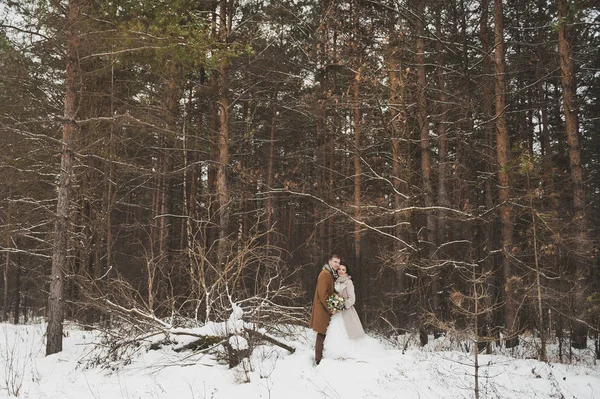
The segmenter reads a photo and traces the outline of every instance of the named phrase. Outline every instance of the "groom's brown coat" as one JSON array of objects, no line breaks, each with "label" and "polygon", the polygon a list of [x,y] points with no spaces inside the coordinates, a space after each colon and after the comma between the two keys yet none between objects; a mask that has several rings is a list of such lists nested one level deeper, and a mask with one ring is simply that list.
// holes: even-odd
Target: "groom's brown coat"
[{"label": "groom's brown coat", "polygon": [[334,293],[334,281],[333,276],[328,270],[322,270],[318,277],[312,311],[309,326],[315,331],[322,334],[325,334],[331,318],[331,314],[327,308],[327,298]]}]

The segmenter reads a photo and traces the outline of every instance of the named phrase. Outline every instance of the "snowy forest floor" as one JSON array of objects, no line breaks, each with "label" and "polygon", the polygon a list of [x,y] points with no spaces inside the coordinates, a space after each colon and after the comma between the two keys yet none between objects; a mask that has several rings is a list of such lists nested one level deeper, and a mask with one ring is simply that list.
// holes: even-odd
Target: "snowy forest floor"
[{"label": "snowy forest floor", "polygon": [[[314,332],[304,328],[290,328],[288,334],[276,337],[297,350],[292,354],[278,346],[262,345],[255,348],[249,362],[243,362],[232,370],[215,355],[188,351],[174,352],[174,348],[192,340],[192,337],[177,336],[178,343],[150,350],[150,341],[140,345],[119,363],[90,366],[98,352],[99,331],[86,331],[74,325],[66,325],[63,352],[45,357],[45,323],[25,325],[0,324],[0,399],[16,395],[21,398],[125,399],[144,398],[210,399],[222,398],[283,398],[287,399],[336,398],[474,398],[474,359],[465,344],[449,337],[433,340],[424,348],[419,347],[417,340],[409,336],[398,336],[398,345],[385,344],[386,350],[371,357],[360,359],[338,359],[324,358],[320,365],[315,366],[313,352]],[[589,350],[573,351],[572,364],[545,363],[529,358],[535,356],[534,340],[526,340],[517,348],[492,355],[480,355],[479,398],[600,398],[600,369],[595,363],[592,341]],[[557,346],[550,344],[549,349],[550,359],[557,360]],[[155,336],[150,340],[158,343],[163,337]],[[193,332],[206,333],[206,326]],[[404,354],[401,349],[407,343]]]}]

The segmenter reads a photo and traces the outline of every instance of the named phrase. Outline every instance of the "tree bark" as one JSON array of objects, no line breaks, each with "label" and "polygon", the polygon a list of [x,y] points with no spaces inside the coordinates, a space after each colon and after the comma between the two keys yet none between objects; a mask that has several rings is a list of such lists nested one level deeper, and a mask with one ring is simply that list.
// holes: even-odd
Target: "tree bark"
[{"label": "tree bark", "polygon": [[518,345],[518,327],[517,308],[518,304],[515,297],[515,284],[518,278],[514,275],[510,259],[513,247],[512,230],[512,210],[510,204],[510,188],[509,167],[510,143],[505,114],[505,77],[504,54],[503,23],[503,13],[502,0],[494,0],[494,29],[495,61],[495,106],[498,172],[501,230],[503,253],[503,275],[505,282],[505,302],[504,306],[505,316],[505,328],[506,346],[510,348]]},{"label": "tree bark", "polygon": [[569,158],[573,196],[573,218],[577,227],[578,233],[585,233],[585,215],[584,213],[585,203],[583,183],[583,175],[581,163],[581,150],[579,145],[578,122],[577,106],[575,98],[576,89],[575,76],[575,67],[570,43],[567,36],[568,6],[567,0],[557,0],[559,23],[559,50],[561,74],[562,94],[565,118],[565,122],[567,141],[569,148]]},{"label": "tree bark", "polygon": [[[403,48],[405,44],[403,31],[397,32],[395,25],[395,16],[390,21],[389,31],[390,37],[397,37],[397,39],[391,40],[387,62],[388,62],[390,87],[389,99],[390,103],[390,122],[392,154],[393,208],[400,209],[403,205],[403,198],[401,194],[408,195],[408,182],[409,148],[405,91],[406,73],[403,69],[402,59],[403,53]],[[407,308],[407,303],[405,290],[406,286],[405,269],[402,260],[394,265],[395,277],[395,290],[400,296],[400,300],[394,299],[392,307],[396,313],[400,325],[404,325],[410,312]],[[393,233],[395,237],[402,238],[406,241],[411,240],[407,237],[406,230],[401,224],[408,221],[408,215],[396,214],[393,219],[394,229]],[[395,241],[393,245],[393,253],[396,254],[405,249],[399,241]]]},{"label": "tree bark", "polygon": [[12,246],[12,222],[11,224],[12,216],[12,187],[10,187],[7,199],[7,206],[5,236],[5,246],[6,250],[5,257],[6,255],[3,272],[3,286],[4,290],[3,297],[3,306],[2,321],[8,320],[10,310],[9,297],[9,282],[11,254],[10,249]]},{"label": "tree bark", "polygon": [[[429,131],[428,113],[426,95],[427,83],[426,78],[424,46],[425,24],[425,11],[423,2],[418,2],[416,12],[418,17],[416,29],[416,54],[417,84],[418,88],[417,93],[417,117],[419,129],[419,137],[421,160],[421,179],[424,202],[425,207],[426,227],[419,239],[426,244],[426,255],[435,257],[436,249],[436,225],[435,216],[432,210],[430,209],[433,205],[433,193],[431,179],[431,165]],[[428,296],[431,300],[430,305],[430,310],[437,314],[439,307],[437,272],[433,273],[428,292]]]},{"label": "tree bark", "polygon": [[[267,177],[267,187],[269,191],[273,188],[274,172],[275,137],[276,129],[277,106],[276,106],[277,94],[275,91],[272,101],[272,112],[269,147],[269,155]],[[266,239],[267,245],[270,245],[272,240],[273,216],[273,199],[271,194],[268,193],[266,207],[267,218],[266,222],[267,224],[266,228],[267,230]]]},{"label": "tree bark", "polygon": [[[563,105],[565,120],[566,136],[569,149],[569,160],[573,202],[573,220],[574,236],[576,252],[574,257],[575,264],[574,277],[577,281],[574,293],[574,316],[579,319],[585,317],[585,288],[582,281],[589,275],[581,259],[586,254],[586,231],[585,202],[583,180],[583,172],[581,162],[581,149],[579,144],[578,117],[576,98],[575,64],[573,58],[569,34],[569,0],[557,0],[558,16],[558,39],[561,75]],[[576,320],[572,342],[572,347],[580,349],[587,347],[587,327]]]},{"label": "tree bark", "polygon": [[[493,122],[494,118],[493,102],[494,94],[494,83],[492,79],[492,48],[490,43],[489,22],[489,0],[481,0],[480,35],[483,56],[482,63],[483,113],[485,122],[484,127],[484,151],[483,151],[486,176],[484,184],[484,197],[485,209],[490,210],[494,208],[495,182],[493,163],[496,158],[494,151],[495,143]],[[488,290],[488,295],[483,306],[490,307],[497,307],[499,293],[497,289],[495,266],[493,251],[496,246],[495,228],[496,220],[494,213],[491,213],[491,220],[485,220],[483,228],[485,237],[484,246],[485,255],[484,272],[487,276],[486,283]],[[492,326],[498,323],[493,320],[499,318],[491,311],[485,314],[478,323],[479,329],[477,336],[489,338],[492,334]],[[491,343],[485,342],[487,351],[491,354]],[[482,344],[479,349],[483,350]]]},{"label": "tree bark", "polygon": [[73,172],[72,147],[72,140],[78,129],[75,120],[77,109],[77,97],[79,89],[79,75],[78,54],[79,40],[77,32],[80,13],[80,7],[79,0],[70,0],[67,20],[66,76],[65,80],[66,90],[64,101],[64,116],[61,159],[61,167],[59,180],[57,210],[54,232],[54,242],[52,256],[52,262],[48,303],[48,318],[46,350],[46,356],[62,351],[62,345],[64,310],[63,292],[64,280],[64,271],[67,265],[67,253],[69,222],[69,215],[70,195]]},{"label": "tree bark", "polygon": [[[538,128],[543,167],[544,171],[543,176],[546,189],[553,191],[552,154],[548,113],[548,94],[545,86],[546,80],[544,76],[549,61],[548,56],[548,52],[545,46],[539,46],[536,51],[537,60],[535,70],[535,74],[537,90],[538,116]],[[545,14],[547,16],[546,4],[545,0],[538,0],[538,19],[543,22]],[[538,42],[542,43],[546,37],[543,32],[540,32],[537,37]]]},{"label": "tree bark", "polygon": [[[109,161],[105,171],[106,176],[105,183],[105,188],[106,192],[104,212],[106,231],[105,237],[106,255],[106,270],[110,270],[113,261],[112,240],[112,211],[114,206],[116,189],[117,185],[116,179],[117,175],[116,162],[116,147],[118,127],[115,126],[115,122],[113,120],[110,127],[109,146]],[[111,90],[110,109],[111,115],[114,115],[114,67],[115,65],[114,60],[111,60]],[[98,266],[99,270],[102,267]]]},{"label": "tree bark", "polygon": [[[483,98],[483,108],[485,120],[484,131],[484,139],[485,145],[484,154],[486,158],[486,171],[489,177],[485,181],[485,199],[486,209],[492,209],[494,194],[492,172],[492,162],[496,157],[493,150],[495,146],[493,121],[494,115],[492,100],[494,95],[493,91],[492,72],[492,61],[490,39],[488,28],[489,0],[482,0],[481,5],[482,12],[480,20],[480,37],[482,45],[483,58],[482,62]],[[488,223],[490,227],[487,232],[488,249],[490,248],[493,240],[492,235],[492,223]]]},{"label": "tree bark", "polygon": [[[352,5],[353,9],[353,17],[354,31],[352,42],[355,70],[353,75],[351,84],[352,94],[352,116],[354,136],[354,151],[353,155],[354,175],[354,217],[357,221],[361,219],[361,163],[360,155],[361,145],[361,121],[360,98],[360,87],[361,75],[358,48],[358,40],[359,18],[358,2],[354,1]],[[366,316],[364,310],[364,294],[366,291],[366,273],[362,270],[361,257],[361,227],[358,223],[354,223],[354,264],[355,276],[360,285],[357,291],[356,307],[364,323]]]},{"label": "tree bark", "polygon": [[[21,284],[21,271],[22,273],[20,262],[21,257],[18,253],[16,257],[17,259],[17,264],[15,270],[15,281],[14,296],[15,300],[14,301],[13,320],[13,324],[19,324],[20,319],[21,305],[21,293],[22,289]],[[27,323],[27,315],[24,311],[24,322]]]},{"label": "tree bark", "polygon": [[[194,115],[192,89],[190,89],[190,94],[189,109],[190,119],[189,126],[186,133],[186,146],[189,141],[189,150],[187,150],[187,154],[185,165],[187,168],[188,163],[192,166],[189,175],[189,196],[187,193],[187,186],[184,193],[187,204],[187,216],[185,224],[185,250],[188,258],[191,274],[194,275],[196,267],[196,263],[193,256],[196,236],[198,215],[197,207],[198,201],[198,196],[201,189],[201,167],[199,163],[199,153],[200,149],[199,142],[199,138],[202,130],[203,114],[201,111]],[[204,70],[201,70],[201,81],[203,82],[205,78],[204,74]],[[194,119],[196,119],[197,125],[197,130],[194,130]],[[198,101],[200,104],[200,97]]]},{"label": "tree bark", "polygon": [[[315,151],[316,155],[315,182],[317,190],[317,195],[329,201],[329,192],[326,183],[326,171],[329,165],[326,142],[327,143],[328,96],[329,72],[327,65],[330,63],[328,51],[329,47],[329,5],[327,0],[322,0],[320,22],[317,32],[318,38],[318,64],[322,71],[319,75],[319,83],[316,92],[318,106],[316,120],[316,146]],[[315,229],[317,248],[319,250],[326,247],[326,225],[324,222],[326,209],[319,205],[315,210]]]},{"label": "tree bark", "polygon": [[[207,218],[210,220],[218,219],[217,177],[219,168],[219,148],[218,144],[220,139],[220,107],[219,80],[218,71],[213,71],[210,76],[210,89],[211,96],[210,100],[211,106],[210,133],[210,161],[208,165],[207,192],[206,197],[209,205]],[[211,248],[218,236],[219,227],[207,227],[207,233],[205,237],[205,247]],[[217,9],[212,13],[212,23],[211,34],[215,41],[219,41],[219,34],[217,28],[217,20],[219,20],[219,13],[218,11],[219,3],[215,2],[213,6]]]},{"label": "tree bark", "polygon": [[[230,215],[229,208],[229,199],[227,174],[229,159],[229,115],[230,111],[229,106],[229,58],[224,54],[220,64],[219,75],[219,119],[220,125],[217,145],[218,149],[219,158],[217,174],[217,194],[219,206],[219,229],[218,260],[219,264],[223,263],[226,250],[226,239],[229,229],[229,219]],[[220,40],[226,46],[229,34],[228,27],[228,9],[226,0],[221,0],[219,17],[220,21]]]},{"label": "tree bark", "polygon": [[[334,109],[330,125],[329,136],[329,151],[328,155],[329,163],[329,201],[334,201],[335,185],[334,175],[336,156],[335,158],[336,138],[338,134],[339,118],[339,114]],[[327,253],[330,254],[333,252],[334,242],[333,243],[335,230],[334,219],[335,218],[331,217],[328,220],[328,240]],[[337,69],[333,68],[331,75],[331,93],[336,104],[338,99],[337,90]],[[334,24],[332,49],[333,55],[333,64],[337,66],[338,62],[337,31]]]},{"label": "tree bark", "polygon": [[[417,25],[417,38],[416,43],[417,51],[416,55],[418,87],[417,100],[417,114],[420,136],[421,162],[421,168],[423,189],[425,206],[430,208],[433,204],[431,177],[431,161],[429,149],[430,144],[429,137],[429,133],[428,114],[426,98],[426,90],[427,84],[426,77],[424,51],[424,5],[420,1],[418,7],[419,18]],[[433,243],[436,229],[434,216],[431,211],[427,211],[426,216],[427,231],[424,239]]]},{"label": "tree bark", "polygon": [[174,165],[174,159],[175,139],[177,127],[176,121],[179,116],[179,101],[181,96],[180,89],[178,82],[179,76],[179,67],[174,60],[170,60],[168,67],[168,73],[165,83],[165,98],[164,109],[167,129],[163,136],[163,142],[162,187],[162,191],[160,195],[160,210],[159,235],[159,255],[161,262],[169,261],[173,250],[174,228],[174,219],[172,215],[174,207],[174,195],[173,191],[174,181],[173,175]]},{"label": "tree bark", "polygon": [[[438,155],[438,197],[439,205],[443,207],[448,207],[449,205],[446,183],[448,176],[448,139],[446,126],[448,122],[447,116],[448,112],[446,89],[446,85],[444,73],[444,53],[442,43],[439,39],[436,43],[436,73],[440,107],[439,111],[440,115],[440,119],[438,127],[439,150]],[[437,239],[438,245],[446,241],[446,225],[447,217],[446,212],[441,211],[439,215],[437,230]],[[438,11],[436,23],[436,33],[438,37],[442,37],[442,30],[441,11]]]}]

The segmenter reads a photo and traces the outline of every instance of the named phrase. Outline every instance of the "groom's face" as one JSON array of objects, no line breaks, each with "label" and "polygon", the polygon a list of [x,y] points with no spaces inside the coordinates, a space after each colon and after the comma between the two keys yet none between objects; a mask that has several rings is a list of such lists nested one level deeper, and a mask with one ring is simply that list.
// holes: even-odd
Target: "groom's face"
[{"label": "groom's face", "polygon": [[340,265],[340,259],[335,257],[332,257],[328,262],[329,265],[332,269],[337,271],[339,269]]}]

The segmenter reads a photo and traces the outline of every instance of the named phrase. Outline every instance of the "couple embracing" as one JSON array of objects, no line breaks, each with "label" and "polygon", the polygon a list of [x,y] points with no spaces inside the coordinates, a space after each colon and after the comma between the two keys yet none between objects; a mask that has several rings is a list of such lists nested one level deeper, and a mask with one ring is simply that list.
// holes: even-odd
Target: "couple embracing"
[{"label": "couple embracing", "polygon": [[[365,334],[359,318],[353,305],[356,299],[354,286],[347,266],[342,264],[339,256],[333,254],[324,266],[318,277],[310,322],[309,326],[317,333],[315,348],[315,361],[318,366],[323,356],[323,351],[328,357],[341,358],[354,357],[362,349],[366,349],[364,340]],[[341,310],[332,309],[331,298],[335,294],[343,298]]]}]

